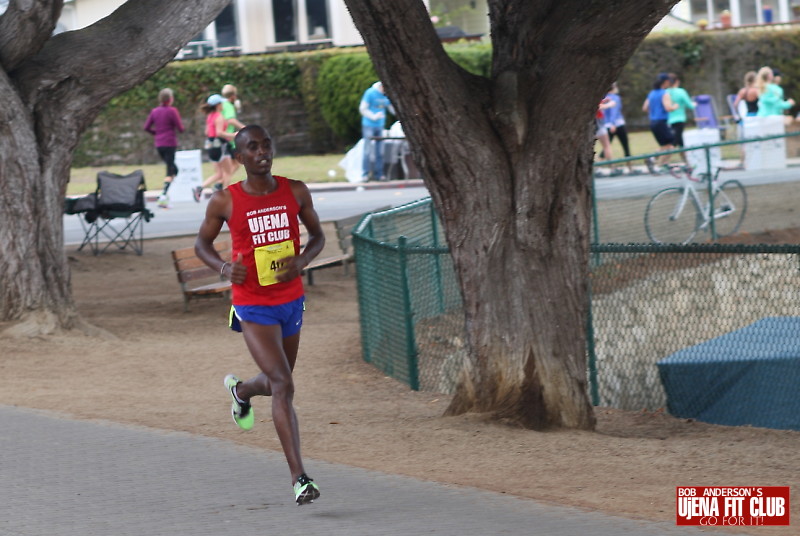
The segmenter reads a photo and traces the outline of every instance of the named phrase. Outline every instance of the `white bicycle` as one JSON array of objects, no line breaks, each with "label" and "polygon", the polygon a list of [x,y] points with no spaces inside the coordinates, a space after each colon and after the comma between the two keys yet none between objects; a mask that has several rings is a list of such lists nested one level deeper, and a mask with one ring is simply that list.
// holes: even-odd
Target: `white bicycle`
[{"label": "white bicycle", "polygon": [[686,244],[690,242],[700,230],[711,231],[712,213],[716,238],[732,235],[739,230],[747,210],[747,196],[744,186],[737,180],[728,180],[720,184],[717,180],[720,170],[718,169],[712,180],[713,211],[710,203],[704,199],[700,191],[707,192],[706,188],[698,189],[694,184],[707,183],[709,176],[706,172],[693,177],[692,169],[682,166],[672,166],[671,171],[676,178],[687,179],[683,185],[664,189],[655,194],[650,200],[646,208],[644,220],[646,232],[651,241],[661,244],[668,243]]}]

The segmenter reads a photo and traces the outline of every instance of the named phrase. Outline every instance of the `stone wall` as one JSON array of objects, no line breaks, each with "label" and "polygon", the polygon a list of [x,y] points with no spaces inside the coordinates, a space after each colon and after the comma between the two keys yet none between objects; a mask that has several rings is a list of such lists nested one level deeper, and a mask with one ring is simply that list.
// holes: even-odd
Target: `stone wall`
[{"label": "stone wall", "polygon": [[724,257],[719,261],[681,270],[659,271],[616,292],[594,297],[592,303],[600,401],[600,405],[629,410],[655,410],[666,406],[666,398],[655,363],[677,351],[743,327],[767,316],[800,316],[800,261],[796,255],[782,254],[742,254]]}]

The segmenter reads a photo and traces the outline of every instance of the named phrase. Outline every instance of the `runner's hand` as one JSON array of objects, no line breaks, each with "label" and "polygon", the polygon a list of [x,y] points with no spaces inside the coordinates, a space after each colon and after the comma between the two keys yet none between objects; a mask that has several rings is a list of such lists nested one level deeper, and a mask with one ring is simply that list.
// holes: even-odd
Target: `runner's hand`
[{"label": "runner's hand", "polygon": [[235,260],[232,264],[231,263],[229,280],[234,284],[243,284],[245,281],[247,273],[247,267],[243,263],[243,256],[240,252]]},{"label": "runner's hand", "polygon": [[302,271],[306,264],[300,256],[291,256],[293,257],[288,257],[278,260],[283,265],[276,274],[276,279],[280,282],[286,282],[298,277],[302,274]]}]

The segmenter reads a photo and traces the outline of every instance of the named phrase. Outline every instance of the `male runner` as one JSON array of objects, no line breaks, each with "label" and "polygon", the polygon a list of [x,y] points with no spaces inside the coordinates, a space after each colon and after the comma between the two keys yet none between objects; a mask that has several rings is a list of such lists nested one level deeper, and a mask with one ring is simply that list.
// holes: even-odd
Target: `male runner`
[{"label": "male runner", "polygon": [[[252,396],[271,396],[273,421],[290,469],[297,505],[307,504],[319,497],[319,488],[305,473],[301,457],[298,423],[292,403],[294,388],[292,374],[298,351],[304,306],[304,293],[301,272],[324,247],[325,238],[307,186],[302,182],[272,175],[273,147],[270,134],[262,126],[248,125],[236,134],[237,161],[245,167],[246,179],[214,194],[211,198],[195,244],[196,253],[205,263],[233,282],[230,328],[242,332],[249,351],[261,371],[257,376],[243,382],[231,374],[223,381],[232,399],[233,420],[243,429],[248,430],[254,425],[254,411],[250,403]],[[232,262],[224,262],[212,245],[224,223],[228,224],[232,243]],[[298,216],[308,230],[308,243],[300,252]]]}]

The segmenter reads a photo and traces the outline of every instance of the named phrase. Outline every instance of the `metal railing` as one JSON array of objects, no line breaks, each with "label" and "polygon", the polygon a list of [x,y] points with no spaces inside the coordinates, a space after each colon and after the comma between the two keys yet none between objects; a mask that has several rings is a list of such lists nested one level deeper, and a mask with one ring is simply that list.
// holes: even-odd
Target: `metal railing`
[{"label": "metal railing", "polygon": [[[662,182],[659,186],[654,180],[649,183],[655,185],[647,191],[642,184],[625,199],[629,200],[626,207],[620,207],[619,197],[604,210],[603,201],[598,195],[598,190],[602,189],[602,179],[596,179],[592,191],[592,243],[597,244],[605,242],[650,242],[645,233],[631,233],[624,235],[613,232],[602,234],[604,228],[608,230],[607,222],[613,220],[624,220],[626,226],[630,226],[632,221],[643,218],[647,203],[651,196],[666,186],[681,186],[677,181]],[[702,166],[692,174],[715,177],[718,171],[713,164],[712,150],[735,146],[740,146],[744,152],[744,145],[794,138],[800,136],[800,131],[782,134],[716,142],[666,151],[648,153],[605,161],[595,162],[595,168],[599,169],[643,162],[648,158],[657,159],[663,156],[689,153],[702,154]],[[712,241],[718,241],[713,215],[715,194],[712,181],[706,181],[703,188],[710,207],[711,224],[708,238]],[[746,168],[731,168],[721,165],[720,180],[729,177],[736,177],[731,171],[750,173]],[[792,178],[800,181],[800,172],[794,172],[788,166],[786,171],[780,178],[780,183]],[[768,226],[765,222],[761,221],[744,229],[749,232],[766,230]],[[777,176],[780,172],[773,170],[766,170],[757,174],[762,177],[769,176]],[[654,179],[660,175],[644,172],[640,176]],[[782,195],[777,192],[766,192],[764,196],[773,196]],[[620,218],[621,211],[635,211]],[[745,184],[750,190],[750,185],[745,180]],[[662,179],[667,175],[661,174]]]}]

